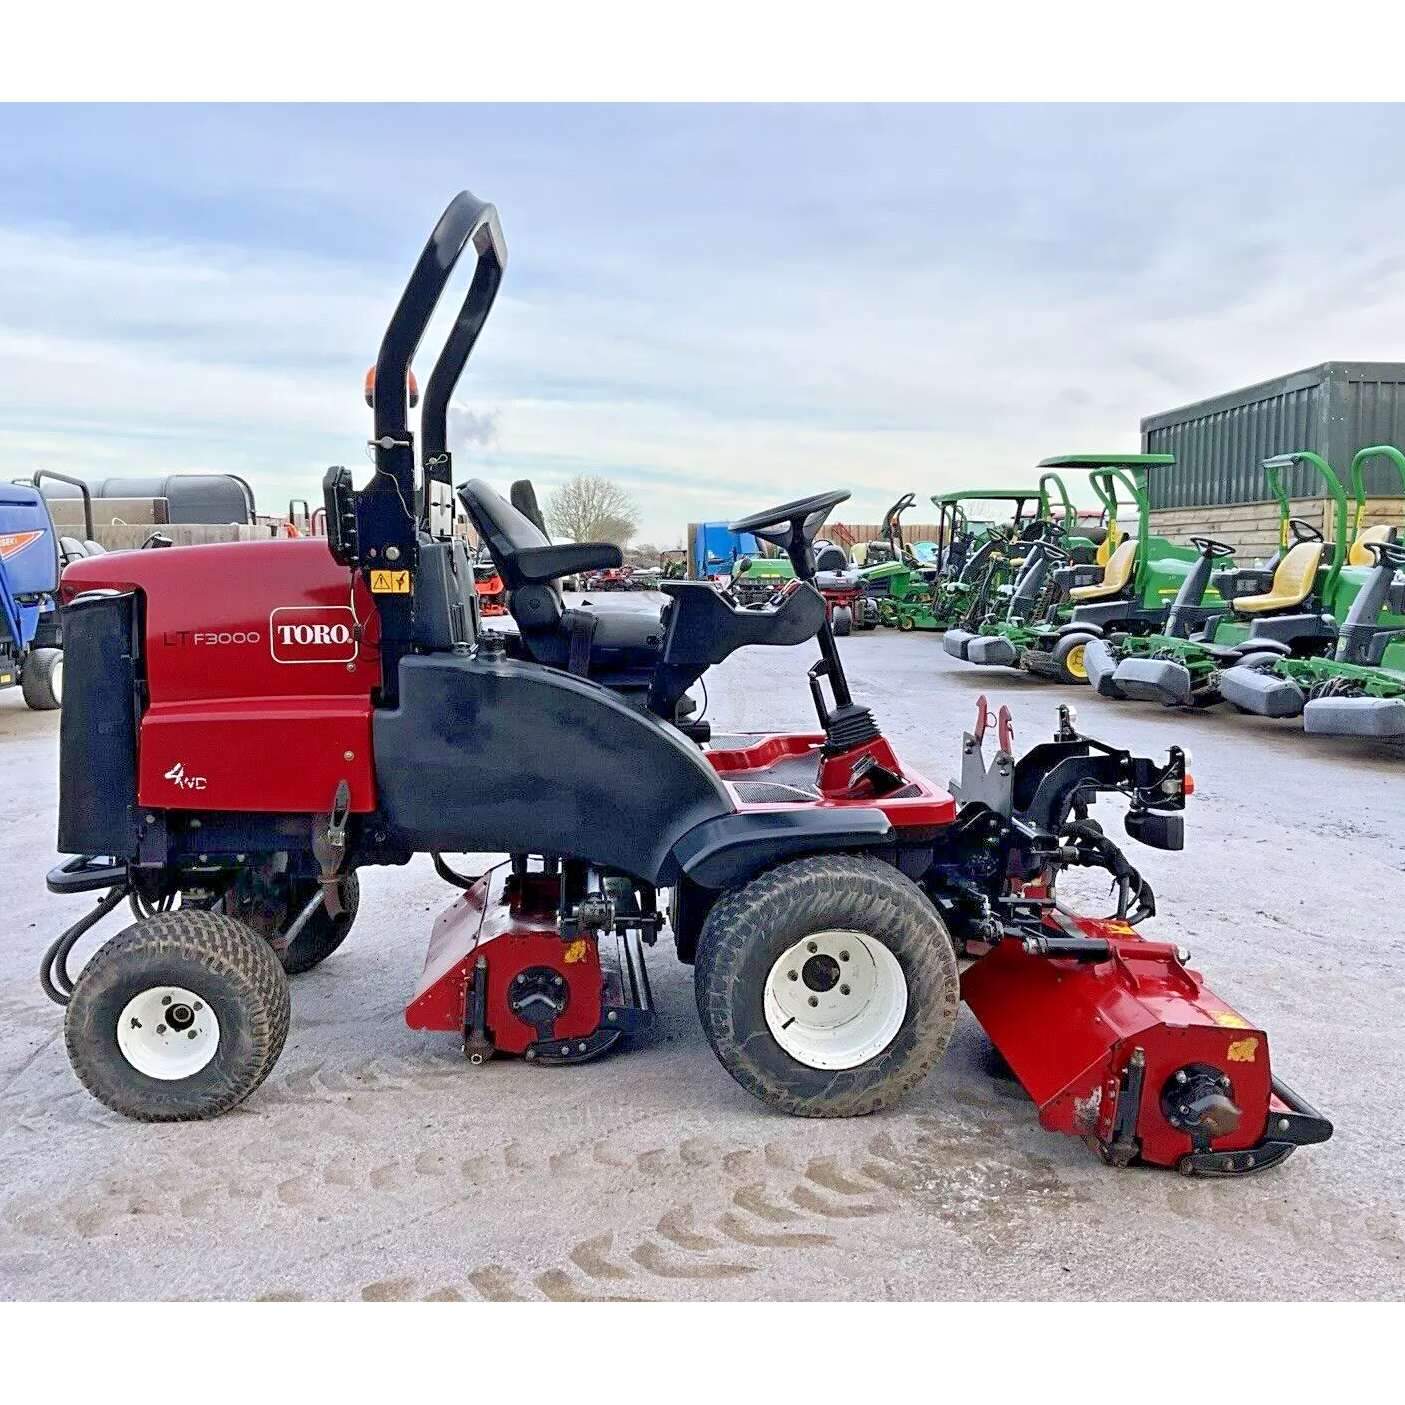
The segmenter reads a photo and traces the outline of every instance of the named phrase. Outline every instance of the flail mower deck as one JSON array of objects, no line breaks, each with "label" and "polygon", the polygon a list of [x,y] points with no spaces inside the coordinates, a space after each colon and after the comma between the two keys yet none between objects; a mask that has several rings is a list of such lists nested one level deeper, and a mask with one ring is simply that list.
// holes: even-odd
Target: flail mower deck
[{"label": "flail mower deck", "polygon": [[[757,609],[705,582],[665,581],[663,608],[565,608],[558,580],[621,564],[615,546],[549,542],[529,484],[515,484],[509,501],[476,480],[457,493],[501,576],[516,634],[479,633],[473,565],[455,537],[446,407],[496,295],[506,257],[494,210],[462,192],[435,227],[384,337],[373,378],[375,474],[358,490],[344,468],[325,477],[328,538],[129,552],[76,564],[63,579],[69,694],[61,727],[59,849],[72,856],[48,875],[53,891],[105,893],[44,955],[42,982],[66,1009],[66,1046],[81,1081],[107,1106],[153,1122],[215,1116],[247,1098],[274,1066],[289,1028],[289,976],[335,951],[356,918],[357,869],[427,854],[458,896],[436,922],[422,978],[405,1011],[412,1028],[453,1032],[473,1062],[504,1053],[545,1064],[594,1059],[653,1018],[644,951],[667,930],[681,959],[692,964],[701,1026],[727,1072],[768,1107],[803,1116],[857,1115],[889,1107],[924,1079],[947,1047],[962,997],[1054,1129],[1085,1137],[1114,1165],[1136,1160],[1214,1175],[1263,1169],[1332,1127],[1271,1075],[1267,1037],[1211,993],[1178,947],[1137,934],[1156,906],[1149,887],[1088,812],[1100,793],[1125,797],[1127,834],[1158,849],[1180,849],[1188,773],[1178,748],[1156,762],[1079,735],[1066,708],[1052,737],[1016,759],[1008,712],[1000,709],[995,753],[986,757],[987,704],[963,742],[960,779],[944,790],[905,766],[850,691],[814,576],[813,539],[844,492],[821,493],[733,523],[785,552],[795,575]],[[687,694],[707,669],[745,645],[798,645],[814,638],[820,652],[808,675],[818,725],[811,733],[713,737]],[[471,243],[479,256],[472,283],[425,390],[418,449],[407,422],[408,364],[460,255]],[[1112,915],[1080,917],[1058,901],[1058,875],[1071,865],[1104,868],[1119,895]],[[82,935],[126,898],[137,916],[73,975],[68,957]],[[474,851],[507,856],[486,874],[463,874],[445,857]]]}]

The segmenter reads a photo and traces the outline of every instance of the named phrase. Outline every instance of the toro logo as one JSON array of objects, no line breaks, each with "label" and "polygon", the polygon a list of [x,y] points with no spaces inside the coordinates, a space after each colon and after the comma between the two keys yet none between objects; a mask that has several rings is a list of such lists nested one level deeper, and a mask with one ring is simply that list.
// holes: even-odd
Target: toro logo
[{"label": "toro logo", "polygon": [[330,607],[279,607],[270,614],[270,647],[274,661],[286,664],[328,663],[351,663],[358,656],[357,624],[353,611],[347,606]]}]

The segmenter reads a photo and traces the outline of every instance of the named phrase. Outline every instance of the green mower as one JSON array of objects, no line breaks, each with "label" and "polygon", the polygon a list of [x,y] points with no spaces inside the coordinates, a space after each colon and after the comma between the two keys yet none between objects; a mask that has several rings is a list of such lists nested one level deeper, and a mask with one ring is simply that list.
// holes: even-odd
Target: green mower
[{"label": "green mower", "polygon": [[[1183,579],[1194,567],[1197,552],[1150,534],[1146,474],[1149,465],[1174,463],[1171,455],[1062,455],[1042,460],[1041,492],[1050,484],[1057,489],[1064,508],[1064,534],[1051,531],[1032,549],[1002,618],[988,617],[973,638],[947,632],[946,651],[978,665],[1018,667],[1036,675],[1074,684],[1086,683],[1085,647],[1113,627],[1129,634],[1147,633],[1162,626]],[[1077,535],[1077,516],[1058,470],[1086,472],[1103,511],[1104,535],[1091,562],[1077,560],[1075,549],[1088,540]],[[1137,536],[1124,538],[1117,519],[1123,506],[1137,508]],[[1119,486],[1128,501],[1119,504]]]},{"label": "green mower", "polygon": [[[1280,546],[1267,566],[1210,572],[1206,562],[1228,558],[1229,548],[1208,538],[1198,539],[1201,567],[1187,578],[1168,618],[1175,623],[1165,632],[1136,636],[1114,632],[1084,653],[1090,680],[1102,695],[1199,708],[1220,701],[1221,672],[1244,661],[1266,662],[1268,657],[1323,655],[1330,649],[1352,598],[1363,583],[1363,568],[1344,571],[1348,517],[1346,496],[1340,480],[1324,458],[1305,450],[1263,460],[1265,477],[1279,510]],[[1300,462],[1315,468],[1335,506],[1335,536],[1330,548],[1316,526],[1293,517],[1283,471]],[[1217,588],[1225,606],[1216,609],[1209,599],[1190,600],[1190,591],[1201,581]]]},{"label": "green mower", "polygon": [[1405,548],[1396,525],[1363,526],[1366,503],[1362,468],[1373,457],[1384,457],[1396,468],[1405,495],[1405,455],[1392,446],[1369,446],[1354,456],[1351,472],[1355,511],[1352,542],[1340,577],[1336,603],[1351,595],[1332,650],[1324,656],[1260,656],[1223,670],[1219,684],[1222,698],[1244,711],[1271,717],[1302,717],[1304,730],[1312,734],[1392,738],[1405,736],[1405,570]]}]

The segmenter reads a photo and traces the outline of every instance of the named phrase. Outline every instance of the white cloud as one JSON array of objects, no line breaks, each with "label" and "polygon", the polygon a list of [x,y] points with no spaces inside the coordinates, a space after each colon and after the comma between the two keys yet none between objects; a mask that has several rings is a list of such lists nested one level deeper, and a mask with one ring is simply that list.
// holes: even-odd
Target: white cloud
[{"label": "white cloud", "polygon": [[[855,490],[841,516],[872,522],[900,492],[1023,481],[1046,453],[1135,448],[1141,415],[1328,358],[1405,360],[1405,266],[1394,245],[1402,204],[1399,181],[1382,179],[1368,208],[1333,191],[1320,209],[1279,180],[1286,165],[1243,176],[1243,143],[1194,170],[1175,145],[1181,126],[1129,117],[1116,180],[1071,145],[1048,169],[1018,161],[1016,128],[989,131],[930,175],[916,202],[901,200],[904,163],[876,151],[861,201],[824,205],[807,171],[765,221],[740,209],[699,234],[680,212],[655,211],[623,239],[587,210],[578,228],[523,227],[507,201],[500,209],[510,247],[523,246],[457,398],[452,434],[460,475],[538,476],[545,487],[578,470],[615,473],[641,497],[645,537],[671,540],[690,518],[724,516],[831,485]],[[397,269],[292,253],[11,226],[0,231],[0,472],[15,477],[43,464],[93,476],[200,468],[240,472],[269,506],[314,493],[328,462],[361,467],[368,422],[360,385],[399,289]],[[1211,150],[1215,118],[1196,115]],[[403,245],[413,253],[421,231],[406,228]],[[788,242],[783,207],[798,233]]]}]

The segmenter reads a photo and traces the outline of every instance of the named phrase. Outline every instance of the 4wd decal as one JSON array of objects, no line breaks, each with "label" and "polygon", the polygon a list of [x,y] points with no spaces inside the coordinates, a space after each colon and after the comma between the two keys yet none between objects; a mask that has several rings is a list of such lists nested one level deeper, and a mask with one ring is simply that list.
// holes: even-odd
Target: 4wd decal
[{"label": "4wd decal", "polygon": [[205,777],[188,775],[184,769],[183,763],[177,762],[173,767],[165,772],[163,778],[170,781],[179,788],[189,790],[205,790],[207,783]]},{"label": "4wd decal", "polygon": [[0,559],[7,559],[13,556],[32,542],[44,535],[42,531],[35,530],[10,533],[0,533]]},{"label": "4wd decal", "polygon": [[358,657],[358,626],[353,611],[347,606],[329,607],[279,607],[270,613],[270,646],[273,660],[285,664],[330,663],[350,663]]}]

